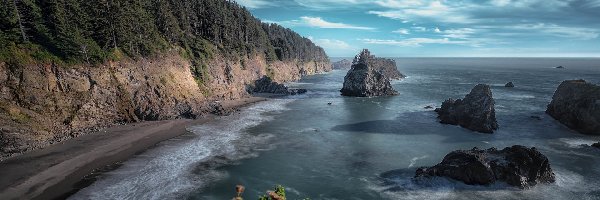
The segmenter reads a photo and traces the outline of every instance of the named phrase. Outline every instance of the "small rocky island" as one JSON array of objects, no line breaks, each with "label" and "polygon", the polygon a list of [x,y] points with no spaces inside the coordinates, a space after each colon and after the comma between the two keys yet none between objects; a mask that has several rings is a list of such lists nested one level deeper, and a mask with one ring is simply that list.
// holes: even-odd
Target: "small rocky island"
[{"label": "small rocky island", "polygon": [[377,58],[373,55],[371,55],[368,49],[364,49],[361,53],[354,58],[352,66],[348,72],[344,79],[343,87],[340,91],[343,96],[367,97],[378,96],[385,96],[396,95],[399,93],[391,87],[390,78],[386,75],[388,74],[393,77],[397,77],[398,76],[393,74],[400,74],[397,69],[394,61],[389,59]]},{"label": "small rocky island", "polygon": [[511,147],[507,147],[501,150],[493,148],[482,150],[475,148],[471,150],[457,150],[450,153],[445,156],[442,162],[432,167],[422,167],[417,169],[415,178],[425,178],[438,176],[445,177],[460,181],[470,185],[489,185],[501,181],[505,182],[510,185],[525,189],[540,183],[551,183],[555,182],[555,175],[552,170],[547,157],[534,148],[529,148],[522,146],[516,145]]},{"label": "small rocky island", "polygon": [[342,60],[335,62],[332,63],[332,69],[337,70],[346,70],[351,68],[352,64],[352,62],[350,60],[346,59],[342,59]]},{"label": "small rocky island", "polygon": [[513,83],[514,82],[509,82],[505,84],[505,88],[506,87],[512,88],[515,87]]},{"label": "small rocky island", "polygon": [[481,84],[477,84],[463,100],[459,99],[455,100],[451,98],[443,102],[441,108],[435,108],[441,123],[446,124],[459,125],[462,127],[475,131],[486,133],[493,133],[493,131],[498,129],[498,125],[495,117],[494,100],[492,97],[492,93],[489,85]]},{"label": "small rocky island", "polygon": [[306,93],[308,91],[305,89],[290,89],[286,86],[283,84],[278,83],[273,81],[272,80],[271,78],[267,76],[263,76],[263,77],[255,81],[255,82],[254,86],[250,86],[251,88],[251,92],[254,93],[270,93],[275,94],[290,95],[294,95]]},{"label": "small rocky island", "polygon": [[568,80],[562,82],[558,87],[554,94],[551,102],[547,107],[546,113],[568,127],[581,133],[588,134],[600,135],[600,86],[589,83],[583,80]]}]

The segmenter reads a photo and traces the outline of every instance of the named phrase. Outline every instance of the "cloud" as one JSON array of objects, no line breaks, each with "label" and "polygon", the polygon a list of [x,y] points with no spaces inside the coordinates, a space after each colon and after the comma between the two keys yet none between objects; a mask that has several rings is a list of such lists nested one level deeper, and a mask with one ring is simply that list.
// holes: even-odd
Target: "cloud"
[{"label": "cloud", "polygon": [[312,42],[313,41],[319,46],[323,47],[324,49],[331,50],[353,50],[354,48],[347,43],[343,41],[339,40],[331,39],[317,39],[311,38]]},{"label": "cloud", "polygon": [[237,3],[247,8],[251,9],[255,9],[267,7],[272,6],[272,4],[266,0],[235,0]]},{"label": "cloud", "polygon": [[570,38],[574,39],[587,40],[598,38],[599,34],[598,29],[589,28],[573,27],[569,27],[561,26],[554,24],[549,24],[539,23],[537,24],[523,24],[505,27],[507,29],[534,31],[544,34],[559,37]]},{"label": "cloud", "polygon": [[382,7],[395,8],[405,8],[417,6],[421,6],[425,3],[423,1],[419,0],[382,0],[378,1],[375,1],[376,4],[382,6]]},{"label": "cloud", "polygon": [[321,28],[334,29],[349,29],[368,30],[375,30],[375,28],[359,26],[352,25],[341,23],[329,22],[319,17],[314,17],[302,16],[304,17],[300,17],[302,23],[308,26]]},{"label": "cloud", "polygon": [[391,32],[396,33],[407,35],[410,34],[410,31],[407,29],[399,29]]},{"label": "cloud", "polygon": [[470,43],[467,41],[451,40],[447,38],[442,38],[438,39],[434,38],[407,38],[409,39],[399,40],[392,40],[370,39],[358,39],[365,43],[370,44],[395,45],[394,46],[417,47],[422,46],[422,44],[458,44],[467,45]]},{"label": "cloud", "polygon": [[[449,7],[440,1],[433,1],[428,4],[423,6],[415,6],[399,9],[383,11],[368,11],[369,14],[373,14],[378,16],[383,17],[404,21],[431,20],[442,22],[457,23],[472,23],[475,21],[472,19],[463,12],[459,12],[459,10],[453,7]],[[394,8],[393,6],[389,6],[387,7]]]},{"label": "cloud", "polygon": [[469,38],[478,31],[472,28],[457,28],[455,29],[451,29],[440,31],[438,28],[439,33],[443,33],[443,36],[449,38],[465,39]]}]

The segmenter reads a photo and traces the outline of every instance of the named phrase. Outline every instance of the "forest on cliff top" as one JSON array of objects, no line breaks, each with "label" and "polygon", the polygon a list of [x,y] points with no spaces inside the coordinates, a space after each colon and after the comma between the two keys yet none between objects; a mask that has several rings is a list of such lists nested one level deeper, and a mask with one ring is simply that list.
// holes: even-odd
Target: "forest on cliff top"
[{"label": "forest on cliff top", "polygon": [[124,57],[135,58],[157,55],[168,50],[177,49],[187,58],[192,61],[192,71],[200,77],[205,60],[219,54],[233,60],[256,55],[263,55],[269,61],[279,60],[324,61],[328,59],[323,49],[291,30],[275,24],[262,23],[243,7],[230,0],[97,0],[93,1],[81,0],[2,0],[0,7],[0,50],[0,60],[10,64],[26,64],[34,62],[65,64],[96,64],[111,60],[116,61]]}]

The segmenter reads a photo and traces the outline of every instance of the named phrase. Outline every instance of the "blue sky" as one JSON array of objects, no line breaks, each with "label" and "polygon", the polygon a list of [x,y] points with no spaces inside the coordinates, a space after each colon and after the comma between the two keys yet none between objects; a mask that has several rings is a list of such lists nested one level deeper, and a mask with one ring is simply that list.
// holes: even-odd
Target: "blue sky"
[{"label": "blue sky", "polygon": [[254,0],[234,0],[247,8],[258,18],[265,22],[276,23],[289,28],[308,38],[325,49],[330,56],[335,57],[354,56],[361,48],[367,48],[379,56],[391,56],[411,57],[415,56],[508,57],[600,57],[600,0],[432,0]]}]

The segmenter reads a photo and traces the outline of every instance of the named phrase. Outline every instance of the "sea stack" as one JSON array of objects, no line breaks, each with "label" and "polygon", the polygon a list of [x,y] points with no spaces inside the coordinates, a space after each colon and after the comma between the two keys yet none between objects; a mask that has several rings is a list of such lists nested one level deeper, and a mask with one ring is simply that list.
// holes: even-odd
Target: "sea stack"
[{"label": "sea stack", "polygon": [[459,125],[462,127],[475,131],[486,133],[493,133],[494,130],[497,130],[498,126],[495,115],[494,100],[492,97],[492,93],[489,85],[483,84],[477,84],[464,99],[449,99],[443,102],[441,108],[434,109],[438,114],[441,123],[446,124]]},{"label": "sea stack", "polygon": [[352,65],[352,62],[350,60],[346,59],[342,59],[342,60],[335,62],[332,63],[332,68],[334,69],[341,70],[346,69],[350,69]]},{"label": "sea stack", "polygon": [[493,148],[482,150],[475,148],[471,150],[456,150],[448,154],[443,158],[442,162],[432,167],[422,167],[417,169],[415,178],[425,178],[437,176],[451,178],[465,183],[471,185],[489,185],[499,181],[503,181],[510,185],[525,189],[540,183],[551,183],[555,182],[555,175],[552,170],[547,157],[534,148],[529,148],[522,146],[516,145],[511,147],[507,147],[501,150]]},{"label": "sea stack", "polygon": [[308,91],[305,89],[290,89],[286,86],[283,84],[278,83],[273,81],[272,80],[271,78],[267,76],[263,76],[263,77],[255,81],[254,87],[252,88],[252,92],[255,93],[270,93],[275,94],[290,95],[294,95],[306,93]]},{"label": "sea stack", "polygon": [[551,102],[547,107],[546,113],[568,127],[581,133],[586,134],[600,135],[600,86],[589,83],[583,80],[568,80],[562,82],[558,87],[554,94]]},{"label": "sea stack", "polygon": [[514,82],[509,82],[505,84],[505,88],[506,87],[512,88],[515,87],[513,83]]},{"label": "sea stack", "polygon": [[394,69],[396,68],[395,63],[388,59],[374,57],[376,56],[371,55],[368,49],[364,49],[353,60],[351,69],[348,72],[344,79],[343,87],[340,91],[343,96],[367,97],[378,96],[385,96],[396,95],[399,93],[392,88],[389,78],[385,74],[386,70],[382,70],[385,66],[377,66],[383,64],[391,64]]}]

